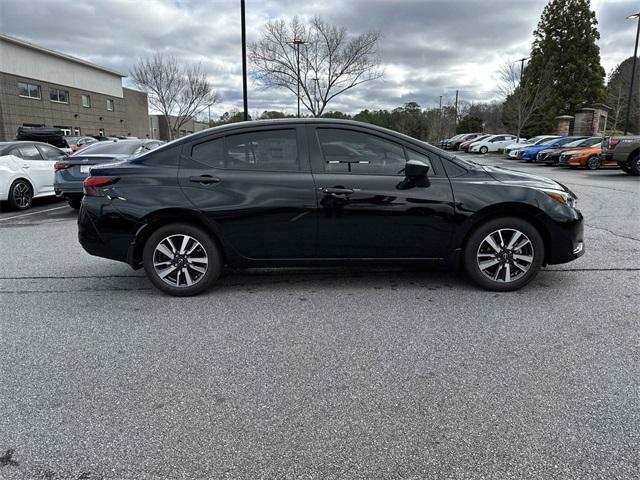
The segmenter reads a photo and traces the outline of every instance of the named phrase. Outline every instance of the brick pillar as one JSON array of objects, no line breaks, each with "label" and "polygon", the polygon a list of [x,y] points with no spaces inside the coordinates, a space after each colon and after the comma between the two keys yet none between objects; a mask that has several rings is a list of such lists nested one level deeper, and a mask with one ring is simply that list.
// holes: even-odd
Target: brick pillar
[{"label": "brick pillar", "polygon": [[568,115],[557,116],[556,119],[558,125],[557,129],[558,135],[567,136],[571,134],[571,124],[575,117]]}]

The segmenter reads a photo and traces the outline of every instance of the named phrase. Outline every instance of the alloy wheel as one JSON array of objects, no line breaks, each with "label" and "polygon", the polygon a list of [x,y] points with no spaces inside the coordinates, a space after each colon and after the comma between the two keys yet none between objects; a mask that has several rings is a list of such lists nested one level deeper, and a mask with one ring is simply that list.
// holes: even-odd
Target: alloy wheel
[{"label": "alloy wheel", "polygon": [[515,229],[499,229],[486,236],[480,244],[477,253],[477,265],[483,275],[493,281],[507,283],[516,281],[523,277],[530,269],[534,260],[534,251],[532,242],[524,233]]},{"label": "alloy wheel", "polygon": [[27,208],[30,204],[32,199],[31,189],[26,183],[22,182],[17,182],[14,187],[12,194],[15,204],[21,209]]},{"label": "alloy wheel", "polygon": [[153,265],[155,272],[162,281],[173,287],[191,287],[203,279],[209,267],[209,260],[206,251],[200,242],[191,236],[183,234],[176,234],[164,238],[157,245],[153,254]]}]

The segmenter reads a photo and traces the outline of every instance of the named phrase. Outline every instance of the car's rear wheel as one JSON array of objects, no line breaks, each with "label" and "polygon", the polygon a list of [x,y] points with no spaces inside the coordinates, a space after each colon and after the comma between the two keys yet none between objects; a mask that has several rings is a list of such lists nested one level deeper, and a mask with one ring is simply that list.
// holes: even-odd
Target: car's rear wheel
[{"label": "car's rear wheel", "polygon": [[540,234],[531,224],[521,219],[510,217],[504,217],[491,220],[483,224],[472,233],[464,247],[463,258],[465,270],[471,279],[480,286],[488,290],[499,291],[511,291],[519,289],[530,282],[537,274],[541,268],[544,258],[544,243]]},{"label": "car's rear wheel", "polygon": [[16,210],[25,210],[31,207],[33,199],[33,190],[30,184],[26,180],[18,179],[12,183],[9,192],[8,200],[10,208]]},{"label": "car's rear wheel", "polygon": [[198,294],[207,289],[219,278],[222,267],[222,256],[219,248],[211,235],[196,226],[185,224],[176,223],[164,226],[153,232],[145,244],[143,252],[143,264],[147,275],[151,282],[160,290],[170,295],[177,296],[189,296]]},{"label": "car's rear wheel", "polygon": [[600,168],[601,166],[601,160],[599,156],[596,155],[589,158],[586,163],[586,169],[592,170],[596,170]]},{"label": "car's rear wheel", "polygon": [[634,158],[630,159],[629,166],[629,173],[634,176],[640,176],[640,154],[636,154]]},{"label": "car's rear wheel", "polygon": [[488,152],[488,147],[484,146],[482,146],[479,150],[480,153],[483,154],[489,153]]}]

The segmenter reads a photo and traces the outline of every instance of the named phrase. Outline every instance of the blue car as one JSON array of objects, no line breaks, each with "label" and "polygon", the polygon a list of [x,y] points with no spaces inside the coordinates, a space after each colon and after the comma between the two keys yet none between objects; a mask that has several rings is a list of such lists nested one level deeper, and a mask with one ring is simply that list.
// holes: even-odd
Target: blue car
[{"label": "blue car", "polygon": [[529,146],[518,151],[517,158],[529,162],[535,161],[537,154],[544,149],[561,147],[568,143],[588,137],[570,136],[566,136],[564,137],[556,138],[542,144]]}]

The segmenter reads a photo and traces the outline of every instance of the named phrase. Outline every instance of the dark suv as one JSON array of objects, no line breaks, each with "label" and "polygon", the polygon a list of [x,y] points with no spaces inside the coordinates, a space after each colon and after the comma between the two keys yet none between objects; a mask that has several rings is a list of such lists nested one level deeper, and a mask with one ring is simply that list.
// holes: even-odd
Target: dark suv
[{"label": "dark suv", "polygon": [[575,195],[563,185],[545,178],[464,161],[420,141],[389,130],[358,122],[324,119],[284,120],[239,123],[213,128],[176,140],[144,155],[116,164],[94,166],[84,184],[85,194],[79,214],[79,240],[90,254],[126,262],[134,268],[144,267],[150,280],[162,291],[177,296],[195,295],[214,284],[223,267],[330,265],[350,263],[433,264],[463,265],[470,277],[484,288],[503,291],[516,289],[528,283],[543,265],[568,262],[583,254],[583,226]]}]

